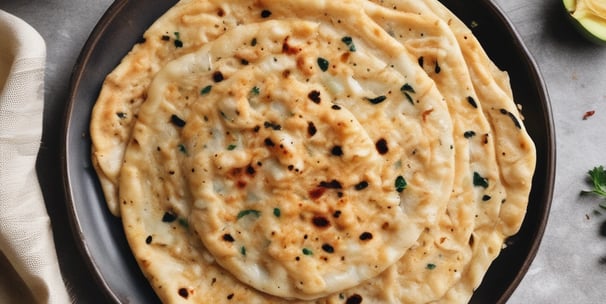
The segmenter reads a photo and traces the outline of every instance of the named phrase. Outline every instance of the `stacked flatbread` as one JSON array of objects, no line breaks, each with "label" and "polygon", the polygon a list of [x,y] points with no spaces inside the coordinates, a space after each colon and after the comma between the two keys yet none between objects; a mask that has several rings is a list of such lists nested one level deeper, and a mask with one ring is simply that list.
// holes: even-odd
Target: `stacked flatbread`
[{"label": "stacked flatbread", "polygon": [[488,58],[468,28],[437,1],[300,1],[247,1],[187,0],[177,3],[146,31],[144,38],[107,77],[92,115],[93,160],[111,212],[123,219],[126,236],[141,269],[160,298],[165,302],[328,303],[466,303],[508,237],[518,231],[525,213],[535,162],[535,151],[512,97],[507,74],[499,70]]}]

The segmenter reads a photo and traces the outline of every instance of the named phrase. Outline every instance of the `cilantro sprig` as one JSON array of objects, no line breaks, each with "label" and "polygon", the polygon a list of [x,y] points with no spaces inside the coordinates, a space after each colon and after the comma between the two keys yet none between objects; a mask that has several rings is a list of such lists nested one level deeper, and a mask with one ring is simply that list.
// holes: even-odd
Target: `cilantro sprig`
[{"label": "cilantro sprig", "polygon": [[602,166],[598,166],[589,171],[588,172],[589,177],[588,179],[593,187],[593,190],[582,190],[580,194],[583,195],[590,194],[594,194],[604,198],[604,201],[599,204],[600,208],[606,209],[606,169]]}]

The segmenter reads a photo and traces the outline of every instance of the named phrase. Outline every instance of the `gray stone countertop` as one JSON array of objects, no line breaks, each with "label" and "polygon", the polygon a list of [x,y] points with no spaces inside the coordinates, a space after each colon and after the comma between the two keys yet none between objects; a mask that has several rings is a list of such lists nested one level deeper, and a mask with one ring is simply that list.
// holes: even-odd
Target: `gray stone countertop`
[{"label": "gray stone countertop", "polygon": [[[597,165],[606,165],[606,46],[596,46],[584,40],[567,23],[561,10],[559,0],[495,0],[516,28],[537,63],[546,83],[551,100],[557,145],[557,163],[555,189],[549,220],[539,251],[528,272],[510,299],[508,303],[606,303],[606,210],[596,213],[600,200],[594,197],[579,197],[579,191],[588,188],[586,181],[587,171]],[[84,267],[73,267],[84,264],[82,256],[78,253],[68,221],[60,177],[61,169],[59,159],[63,113],[67,99],[71,72],[80,51],[96,23],[112,2],[108,0],[82,0],[78,1],[58,0],[0,0],[0,8],[25,20],[40,32],[47,44],[46,93],[43,140],[38,162],[41,175],[55,177],[41,180],[49,214],[51,218],[64,277],[79,302],[86,303],[96,302],[104,297]],[[594,110],[595,115],[584,120],[584,113]]]}]

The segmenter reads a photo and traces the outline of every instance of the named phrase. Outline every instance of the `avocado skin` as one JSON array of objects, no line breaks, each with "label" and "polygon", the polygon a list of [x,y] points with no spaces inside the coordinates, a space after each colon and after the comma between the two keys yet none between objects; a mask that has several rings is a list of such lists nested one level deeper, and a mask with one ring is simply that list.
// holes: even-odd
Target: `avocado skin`
[{"label": "avocado skin", "polygon": [[[584,26],[578,19],[574,18],[570,12],[570,6],[572,1],[568,0],[564,0],[561,2],[565,13],[566,17],[569,21],[580,34],[585,38],[591,42],[598,45],[606,46],[606,38],[601,38],[592,33],[589,29]],[[606,27],[606,23],[602,26]]]}]

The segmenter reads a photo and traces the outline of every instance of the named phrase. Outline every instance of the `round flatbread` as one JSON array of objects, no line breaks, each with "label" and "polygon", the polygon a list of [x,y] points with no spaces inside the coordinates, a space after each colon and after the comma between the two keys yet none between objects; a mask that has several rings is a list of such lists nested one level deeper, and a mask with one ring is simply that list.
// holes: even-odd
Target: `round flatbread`
[{"label": "round flatbread", "polygon": [[534,167],[534,148],[512,99],[507,77],[489,60],[469,30],[437,1],[341,1],[333,3],[322,1],[235,1],[185,0],[173,7],[144,34],[145,42],[135,46],[105,82],[91,120],[93,160],[112,213],[122,216],[127,238],[143,272],[163,301],[278,303],[288,299],[294,303],[339,303],[343,302],[410,303],[437,302],[460,303],[468,301],[492,261],[496,258],[506,237],[516,232],[523,218]]},{"label": "round flatbread", "polygon": [[[237,27],[195,52],[169,63],[156,76],[148,91],[148,98],[139,111],[131,146],[127,151],[123,169],[137,172],[134,179],[121,178],[121,193],[162,180],[146,173],[147,167],[179,164],[186,177],[193,200],[189,220],[205,246],[219,264],[243,282],[264,292],[287,298],[316,298],[351,287],[377,275],[400,258],[415,241],[423,229],[442,213],[452,184],[453,158],[451,123],[445,103],[435,87],[401,46],[387,36],[381,37],[372,32],[354,32],[352,23],[335,28],[329,20],[340,16],[355,17],[361,25],[370,20],[344,5],[307,4],[304,9],[330,12],[328,20],[318,24],[297,20],[269,21]],[[137,207],[136,197],[121,195],[121,200],[128,201],[120,210],[125,221],[153,215]],[[160,144],[168,142],[179,143],[184,159],[157,160],[153,155],[161,152]],[[164,197],[145,198],[146,208],[167,209]],[[415,88],[414,101],[401,92],[402,87]],[[379,49],[368,47],[378,41],[392,45]],[[285,8],[266,6],[276,15]],[[148,227],[131,225],[126,231],[144,229]],[[177,133],[165,130],[167,126],[177,128]]]}]

